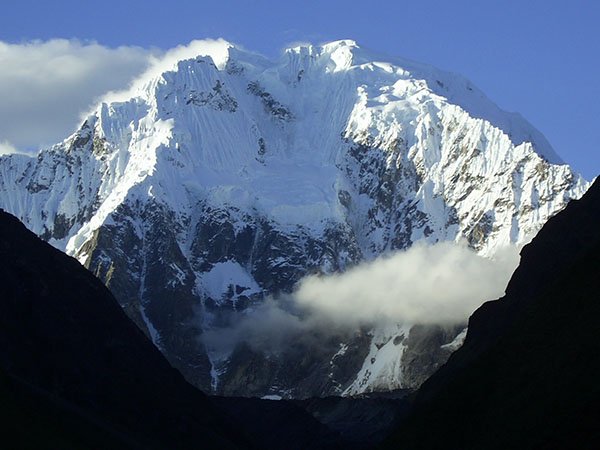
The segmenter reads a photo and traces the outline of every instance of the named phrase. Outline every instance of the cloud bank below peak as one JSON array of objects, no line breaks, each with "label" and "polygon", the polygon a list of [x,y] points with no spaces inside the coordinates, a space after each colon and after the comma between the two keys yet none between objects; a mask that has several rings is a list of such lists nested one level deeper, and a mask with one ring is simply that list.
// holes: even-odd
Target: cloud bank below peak
[{"label": "cloud bank below peak", "polygon": [[288,295],[269,299],[259,306],[233,315],[229,327],[208,329],[200,338],[209,349],[217,354],[228,354],[242,341],[255,350],[276,353],[300,341],[319,342],[319,336],[340,335],[366,326],[370,328],[395,324],[446,325],[465,324],[472,313],[484,302],[497,299],[503,295],[509,280],[519,262],[519,246],[508,246],[498,251],[493,259],[482,257],[462,243],[442,242],[430,245],[420,241],[408,249],[361,264],[343,273],[309,276],[300,281],[295,291]]},{"label": "cloud bank below peak", "polygon": [[501,297],[511,276],[519,262],[518,247],[508,247],[498,252],[493,259],[484,258],[465,245],[449,242],[441,242],[431,245],[417,243],[407,250],[360,265],[344,273],[325,276],[311,276],[302,280],[294,295],[296,304],[311,311],[321,317],[326,317],[335,322],[358,325],[368,323],[394,322],[420,324],[452,324],[464,322],[483,302]]}]

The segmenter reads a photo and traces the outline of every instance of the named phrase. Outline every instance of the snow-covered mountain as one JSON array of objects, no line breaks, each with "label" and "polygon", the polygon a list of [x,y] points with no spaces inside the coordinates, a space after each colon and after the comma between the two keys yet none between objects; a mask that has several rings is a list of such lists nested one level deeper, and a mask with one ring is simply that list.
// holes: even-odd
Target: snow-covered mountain
[{"label": "snow-covered mountain", "polygon": [[235,314],[257,306],[269,295],[290,291],[306,274],[335,272],[393,250],[404,249],[421,239],[428,242],[465,240],[482,255],[490,256],[509,243],[524,243],[547,219],[586,191],[589,184],[562,162],[542,135],[519,115],[503,112],[466,79],[424,65],[374,54],[347,40],[321,45],[289,48],[276,63],[225,42],[164,69],[160,75],[140,80],[124,98],[101,103],[71,137],[32,158],[14,154],[0,158],[0,206],[23,220],[35,233],[77,258],[106,283],[128,313],[187,379],[201,388],[225,394],[304,396],[347,393],[417,386],[450,352],[462,327],[424,331],[404,324],[380,330],[359,330],[351,336],[320,336],[318,344],[300,342],[272,354],[242,343],[228,352],[207,347],[202,333],[227,326]]}]

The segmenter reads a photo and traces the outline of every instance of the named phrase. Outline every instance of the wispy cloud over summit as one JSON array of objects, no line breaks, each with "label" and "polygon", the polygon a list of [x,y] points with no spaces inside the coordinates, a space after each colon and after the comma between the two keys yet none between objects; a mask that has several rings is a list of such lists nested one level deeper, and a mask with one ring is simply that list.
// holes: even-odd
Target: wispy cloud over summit
[{"label": "wispy cloud over summit", "polygon": [[18,150],[34,150],[40,146],[56,143],[63,139],[77,127],[81,112],[89,108],[99,96],[110,90],[124,88],[150,65],[156,51],[133,46],[111,48],[92,42],[83,42],[76,40],[55,39],[47,41],[33,41],[16,44],[0,42],[0,99],[0,141],[7,143]]}]

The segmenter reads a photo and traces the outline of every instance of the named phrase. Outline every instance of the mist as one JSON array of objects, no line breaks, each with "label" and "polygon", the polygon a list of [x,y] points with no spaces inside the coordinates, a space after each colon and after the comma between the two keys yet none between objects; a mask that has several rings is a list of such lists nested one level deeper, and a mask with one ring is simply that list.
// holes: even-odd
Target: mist
[{"label": "mist", "polygon": [[302,317],[301,311],[295,311],[293,306],[289,301],[289,297],[275,299],[270,297],[263,303],[251,309],[236,313],[232,313],[229,318],[230,322],[228,326],[211,328],[205,331],[202,337],[203,342],[213,351],[217,353],[228,353],[233,350],[238,343],[243,342],[256,351],[265,351],[271,353],[278,353],[289,341],[312,336],[312,320],[307,317]]},{"label": "mist", "polygon": [[418,243],[405,251],[400,251],[357,266],[339,274],[309,276],[300,281],[293,293],[275,298],[269,298],[261,305],[231,316],[229,326],[209,330],[201,337],[210,349],[219,352],[229,352],[241,341],[258,351],[279,352],[293,342],[317,341],[325,335],[336,336],[355,331],[362,327],[370,328],[393,323],[432,325],[453,325],[465,323],[474,310],[487,301],[501,297],[519,261],[518,247],[512,246],[498,251],[493,259],[482,257],[464,244],[449,242],[433,244]]},{"label": "mist", "polygon": [[517,247],[508,247],[498,252],[493,259],[484,258],[465,245],[448,242],[442,242],[431,245],[418,243],[407,250],[357,266],[343,273],[326,276],[311,276],[302,280],[294,294],[294,298],[297,304],[315,314],[345,325],[375,324],[381,322],[393,322],[419,324],[450,324],[464,322],[476,308],[486,301],[502,297],[507,284],[519,261]]}]

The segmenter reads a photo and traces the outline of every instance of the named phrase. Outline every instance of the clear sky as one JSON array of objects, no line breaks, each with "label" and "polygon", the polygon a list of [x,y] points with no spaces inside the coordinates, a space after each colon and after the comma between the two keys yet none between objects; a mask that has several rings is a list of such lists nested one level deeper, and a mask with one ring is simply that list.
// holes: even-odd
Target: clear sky
[{"label": "clear sky", "polygon": [[[412,59],[461,74],[470,79],[503,109],[519,112],[544,133],[562,158],[589,179],[600,174],[600,0],[505,0],[351,1],[282,1],[248,0],[178,1],[78,0],[42,1],[22,0],[3,3],[0,14],[0,41],[9,44],[24,44],[32,40],[39,40],[38,45],[55,38],[75,39],[85,43],[91,41],[113,49],[119,46],[166,49],[197,39],[222,37],[270,57],[276,57],[285,45],[299,41],[316,43],[346,38],[356,40],[360,45],[380,52]],[[9,65],[4,64],[0,53],[0,83],[6,82]],[[4,137],[0,127],[0,142],[20,144],[15,136]],[[0,86],[0,95],[8,95],[16,89]],[[132,51],[131,61],[141,56]],[[122,79],[132,75],[124,69]]]}]

